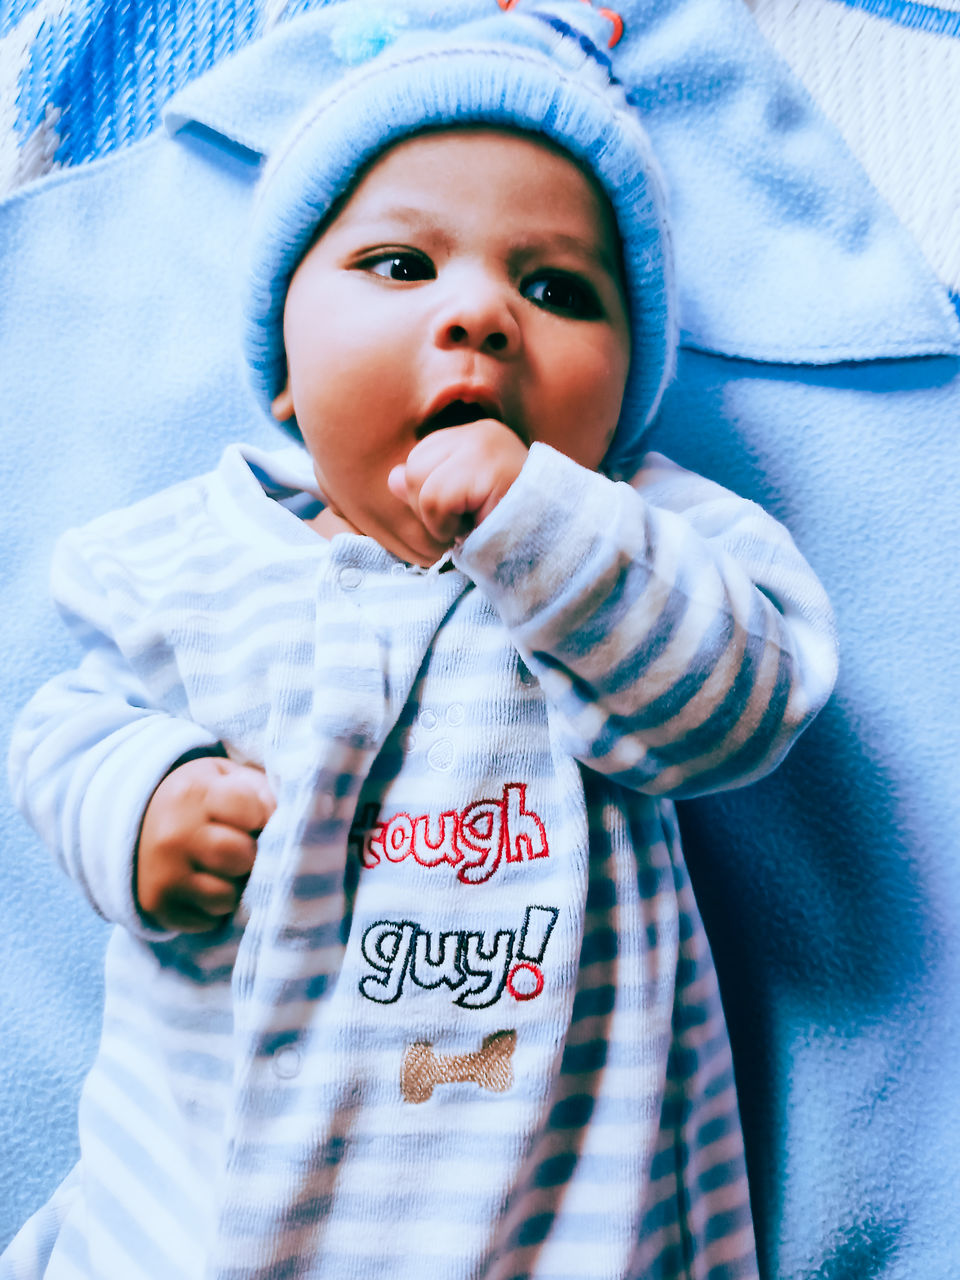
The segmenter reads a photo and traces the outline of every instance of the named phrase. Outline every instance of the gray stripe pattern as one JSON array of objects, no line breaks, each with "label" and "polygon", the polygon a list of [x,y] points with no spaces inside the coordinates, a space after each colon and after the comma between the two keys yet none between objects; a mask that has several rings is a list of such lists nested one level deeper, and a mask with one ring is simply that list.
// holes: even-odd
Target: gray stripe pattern
[{"label": "gray stripe pattern", "polygon": [[[472,1279],[745,1280],[757,1272],[732,1067],[712,962],[682,858],[670,795],[744,783],[771,769],[829,695],[836,664],[829,605],[783,528],[757,508],[653,455],[635,485],[615,484],[538,445],[501,505],[447,560],[427,572],[402,565],[367,538],[344,534],[327,543],[269,496],[271,456],[232,446],[217,471],[66,536],[58,549],[53,589],[86,654],[78,668],[45,686],[22,714],[10,760],[17,800],[96,909],[119,925],[108,950],[104,1043],[81,1100],[81,1165],[0,1260],[2,1280],[100,1280]],[[157,781],[182,752],[222,741],[232,757],[263,766],[278,798],[238,915],[213,934],[170,936],[150,931],[131,898],[132,855],[141,812]]]}]

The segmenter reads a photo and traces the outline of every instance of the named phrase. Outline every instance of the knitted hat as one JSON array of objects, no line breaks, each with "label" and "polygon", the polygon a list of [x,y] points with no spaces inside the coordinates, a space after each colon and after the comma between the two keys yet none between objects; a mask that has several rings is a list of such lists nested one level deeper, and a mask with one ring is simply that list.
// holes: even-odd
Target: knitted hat
[{"label": "knitted hat", "polygon": [[[286,372],[282,325],[285,297],[293,274],[326,214],[362,171],[386,147],[425,129],[478,123],[525,131],[557,144],[594,175],[613,207],[622,243],[632,341],[631,362],[620,419],[602,468],[612,475],[628,475],[640,454],[640,436],[656,412],[675,362],[676,330],[672,274],[661,177],[646,135],[600,47],[604,18],[583,4],[559,4],[515,12],[492,11],[489,17],[450,29],[409,31],[388,49],[346,73],[312,102],[271,158],[260,185],[253,216],[251,263],[245,315],[245,354],[256,396],[266,409],[285,384]],[[298,435],[293,419],[285,424]]]}]

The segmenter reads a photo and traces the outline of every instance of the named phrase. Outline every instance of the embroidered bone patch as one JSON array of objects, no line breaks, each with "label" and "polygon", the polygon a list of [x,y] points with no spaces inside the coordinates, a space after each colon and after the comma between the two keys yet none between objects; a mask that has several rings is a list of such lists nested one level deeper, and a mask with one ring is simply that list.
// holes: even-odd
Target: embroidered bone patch
[{"label": "embroidered bone patch", "polygon": [[516,1042],[516,1030],[506,1030],[492,1033],[483,1039],[480,1051],[448,1055],[436,1054],[431,1043],[417,1042],[408,1047],[404,1057],[401,1080],[401,1088],[405,1102],[422,1103],[430,1098],[436,1085],[474,1081],[480,1088],[502,1093],[513,1085],[512,1057]]}]

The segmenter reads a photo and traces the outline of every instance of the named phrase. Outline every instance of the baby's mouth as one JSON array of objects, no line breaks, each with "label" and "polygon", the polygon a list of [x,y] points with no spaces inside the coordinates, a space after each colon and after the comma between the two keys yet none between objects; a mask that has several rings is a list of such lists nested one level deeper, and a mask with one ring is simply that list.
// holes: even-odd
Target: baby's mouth
[{"label": "baby's mouth", "polygon": [[475,421],[499,417],[491,408],[477,402],[457,399],[451,402],[425,420],[418,429],[417,436],[421,439],[436,431],[451,427],[467,425]]}]

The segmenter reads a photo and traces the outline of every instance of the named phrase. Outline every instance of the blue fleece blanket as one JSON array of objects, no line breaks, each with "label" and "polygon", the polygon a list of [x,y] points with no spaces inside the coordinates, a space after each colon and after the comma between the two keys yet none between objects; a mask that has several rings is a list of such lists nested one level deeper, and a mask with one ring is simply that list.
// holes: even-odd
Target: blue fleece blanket
[{"label": "blue fleece blanket", "polygon": [[[669,181],[681,291],[684,352],[651,444],[767,505],[789,525],[831,592],[840,623],[843,669],[833,704],[775,776],[749,791],[684,805],[685,843],[720,972],[736,1055],[762,1261],[767,1278],[934,1280],[954,1275],[953,1192],[960,1163],[960,857],[957,599],[960,329],[947,296],[820,113],[764,44],[737,0],[621,0],[624,33],[614,63],[648,126]],[[61,529],[213,464],[225,440],[281,441],[246,395],[236,351],[236,299],[245,217],[261,157],[322,79],[393,37],[403,22],[399,7],[349,0],[286,20],[271,31],[257,6],[217,6],[204,26],[190,7],[78,2],[66,27],[48,18],[66,4],[43,0],[7,9],[0,39],[32,20],[14,127],[21,175],[63,165],[0,203],[0,409],[4,436],[2,724],[70,654],[44,592],[50,546]],[[4,799],[0,1080],[0,1242],[5,1241],[73,1163],[75,1095],[96,1043],[102,932]],[[422,1],[439,24],[486,11],[496,0]],[[150,132],[171,89],[164,130]]]}]

